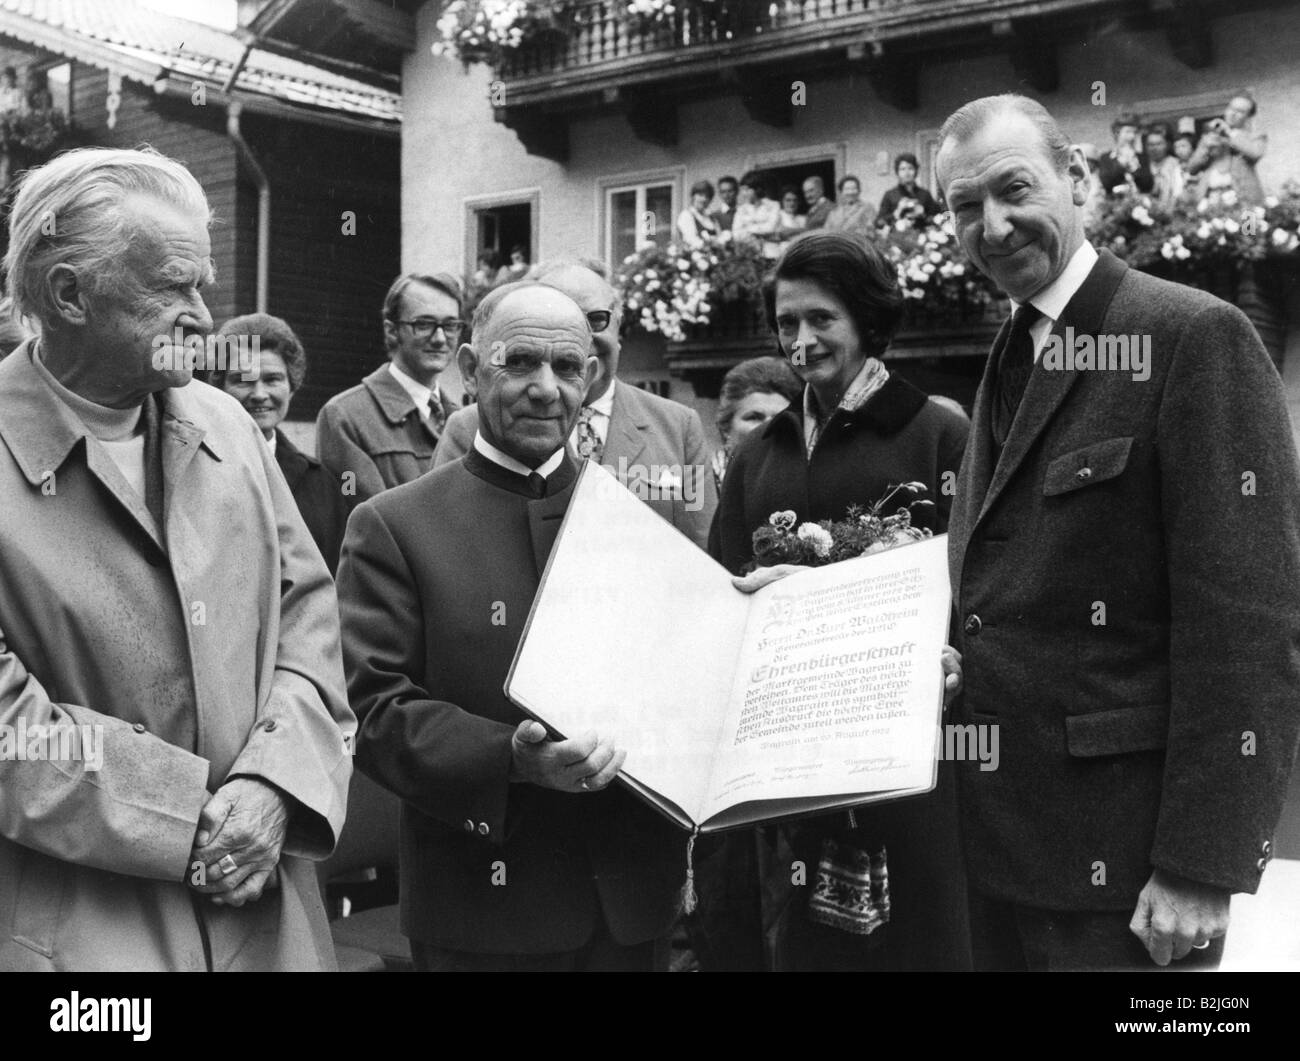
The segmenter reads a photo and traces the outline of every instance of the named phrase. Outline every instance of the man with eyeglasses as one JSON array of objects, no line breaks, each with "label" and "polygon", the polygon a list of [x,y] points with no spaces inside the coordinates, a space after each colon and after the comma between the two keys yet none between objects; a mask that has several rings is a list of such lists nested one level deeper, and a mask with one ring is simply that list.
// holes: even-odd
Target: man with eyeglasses
[{"label": "man with eyeglasses", "polygon": [[449,274],[406,274],[392,283],[383,303],[383,331],[389,360],[355,386],[331,399],[322,409],[317,419],[317,454],[322,463],[340,476],[352,471],[357,502],[414,479],[430,469],[438,440],[457,406],[441,392],[437,380],[458,347],[465,324],[461,318],[462,294],[458,281]]},{"label": "man with eyeglasses", "polygon": [[[603,263],[571,258],[558,258],[539,264],[529,278],[567,294],[586,314],[601,372],[585,394],[583,409],[568,444],[573,455],[602,464],[658,514],[703,548],[707,547],[708,532],[717,501],[717,490],[699,414],[683,405],[617,380],[621,300],[605,278]],[[480,423],[476,406],[457,411],[448,422],[434,458],[435,468],[460,458],[471,449]]]}]

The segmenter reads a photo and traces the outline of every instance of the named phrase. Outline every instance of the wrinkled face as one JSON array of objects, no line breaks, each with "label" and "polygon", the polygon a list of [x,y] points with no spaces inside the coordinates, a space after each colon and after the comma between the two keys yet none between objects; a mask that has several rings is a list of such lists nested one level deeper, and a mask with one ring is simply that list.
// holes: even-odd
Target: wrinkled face
[{"label": "wrinkled face", "polygon": [[540,282],[565,294],[586,314],[598,311],[610,311],[611,320],[608,326],[591,337],[601,370],[606,376],[611,377],[617,374],[620,356],[619,317],[621,306],[617,293],[597,275],[585,267],[578,266],[559,269],[546,275]]},{"label": "wrinkled face", "polygon": [[242,377],[252,373],[226,372],[222,388],[238,400],[264,434],[269,436],[287,414],[292,396],[287,368],[283,359],[277,352],[261,350],[254,369],[261,368],[255,379],[247,380]]},{"label": "wrinkled face", "polygon": [[723,181],[718,186],[718,194],[722,201],[728,209],[734,208],[737,202],[738,188],[735,183],[728,181]]},{"label": "wrinkled face", "polygon": [[415,380],[428,383],[446,368],[460,336],[458,330],[449,335],[441,326],[423,337],[416,334],[417,325],[402,322],[438,322],[459,319],[459,308],[456,300],[441,290],[415,281],[402,292],[397,311],[397,320],[385,320],[384,328],[391,359],[399,369]]},{"label": "wrinkled face", "polygon": [[842,395],[862,367],[866,359],[858,331],[845,306],[836,296],[813,281],[805,279],[782,279],[777,282],[775,297],[775,311],[779,340],[783,353],[798,376],[817,391],[833,391]]},{"label": "wrinkled face", "polygon": [[810,206],[814,205],[824,196],[823,188],[819,181],[812,179],[804,180],[802,187],[803,196],[806,202]]},{"label": "wrinkled face", "polygon": [[900,161],[897,166],[896,173],[900,184],[908,186],[912,185],[915,181],[917,176],[917,168],[908,161]]},{"label": "wrinkled face", "polygon": [[853,180],[844,182],[840,190],[840,197],[842,202],[849,205],[855,204],[859,201],[860,193],[860,186],[857,181]]},{"label": "wrinkled face", "polygon": [[101,358],[113,361],[114,407],[130,408],[151,392],[187,384],[192,377],[194,349],[185,350],[185,338],[208,336],[214,327],[200,290],[212,281],[211,249],[205,218],[187,215],[175,207],[151,197],[135,197],[122,204],[136,235],[120,259],[120,289],[88,297],[85,324],[88,340]]},{"label": "wrinkled face", "polygon": [[1080,207],[1086,202],[1089,183],[1088,170],[1080,149],[1074,147],[1065,173],[1057,172],[1036,127],[1021,114],[1007,111],[991,118],[965,141],[945,140],[937,164],[960,241],[976,266],[1019,303],[1039,292],[1059,275],[1083,239]]},{"label": "wrinkled face", "polygon": [[538,466],[564,445],[576,422],[587,385],[598,369],[591,351],[591,336],[585,317],[571,299],[553,288],[536,286],[507,294],[482,332],[475,335],[474,348],[462,347],[462,371],[466,350],[475,360],[480,430],[490,443],[532,468]]},{"label": "wrinkled face", "polygon": [[1224,113],[1224,120],[1230,128],[1241,128],[1251,116],[1253,108],[1250,100],[1243,97],[1235,97],[1229,103]]},{"label": "wrinkled face", "polygon": [[789,214],[794,214],[798,211],[799,205],[799,197],[795,192],[791,191],[785,194],[782,199],[782,207],[785,212]]},{"label": "wrinkled face", "polygon": [[760,428],[790,404],[783,395],[772,392],[754,391],[742,398],[735,408],[725,441],[729,448],[736,446],[754,431]]},{"label": "wrinkled face", "polygon": [[1193,153],[1193,146],[1190,140],[1183,138],[1179,138],[1174,141],[1173,146],[1173,154],[1181,161],[1187,161]]},{"label": "wrinkled face", "polygon": [[1167,141],[1162,133],[1152,132],[1146,136],[1146,149],[1149,160],[1154,163],[1158,163],[1164,160],[1169,154]]}]

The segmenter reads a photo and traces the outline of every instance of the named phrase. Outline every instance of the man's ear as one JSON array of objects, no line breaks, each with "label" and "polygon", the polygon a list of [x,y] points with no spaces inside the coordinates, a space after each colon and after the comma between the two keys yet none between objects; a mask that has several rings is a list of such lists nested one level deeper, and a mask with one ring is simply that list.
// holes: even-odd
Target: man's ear
[{"label": "man's ear", "polygon": [[51,267],[46,276],[47,292],[59,318],[69,325],[80,326],[86,323],[89,312],[89,293],[79,279],[76,269],[69,265],[61,263]]},{"label": "man's ear", "polygon": [[462,343],[457,352],[457,362],[461,377],[467,391],[476,396],[477,386],[476,374],[477,370],[477,360],[474,349],[469,343]]},{"label": "man's ear", "polygon": [[1077,145],[1071,145],[1066,171],[1072,186],[1072,201],[1077,206],[1082,206],[1087,200],[1092,180],[1089,167],[1081,147]]},{"label": "man's ear", "polygon": [[390,352],[396,347],[398,339],[398,326],[391,320],[385,319],[383,323],[385,346],[386,351]]},{"label": "man's ear", "polygon": [[593,354],[588,356],[584,376],[584,398],[600,378],[603,371],[603,362]]}]

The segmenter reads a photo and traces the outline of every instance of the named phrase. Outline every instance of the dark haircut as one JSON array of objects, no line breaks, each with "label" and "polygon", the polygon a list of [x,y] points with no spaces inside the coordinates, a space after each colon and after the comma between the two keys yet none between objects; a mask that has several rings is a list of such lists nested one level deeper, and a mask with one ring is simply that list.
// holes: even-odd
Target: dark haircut
[{"label": "dark haircut", "polygon": [[[226,321],[216,332],[217,337],[256,336],[258,340],[258,348],[261,353],[275,353],[283,359],[291,393],[296,392],[304,381],[307,369],[307,361],[305,351],[297,335],[286,321],[281,318],[263,313],[255,313],[235,317]],[[209,380],[214,386],[223,387],[226,375],[231,369],[211,371]]]},{"label": "dark haircut", "polygon": [[872,243],[862,237],[839,231],[817,229],[798,237],[789,244],[763,283],[763,295],[769,327],[776,333],[776,288],[780,280],[807,280],[817,285],[844,305],[856,329],[864,353],[878,357],[884,353],[901,321],[903,301],[895,269]]},{"label": "dark haircut", "polygon": [[715,193],[714,185],[707,180],[701,180],[694,183],[690,189],[690,195],[702,194],[712,199]]},{"label": "dark haircut", "polygon": [[408,273],[398,278],[390,285],[383,302],[383,320],[396,321],[403,293],[414,283],[420,283],[433,288],[454,299],[457,304],[457,313],[462,311],[464,300],[459,281],[449,273],[424,274]]},{"label": "dark haircut", "polygon": [[1198,142],[1198,137],[1195,133],[1187,132],[1182,132],[1174,136],[1170,141],[1171,150],[1174,143],[1181,140],[1187,141],[1194,150]]},{"label": "dark haircut", "polygon": [[979,98],[964,105],[948,117],[941,128],[938,140],[941,153],[948,140],[958,143],[966,141],[993,118],[1008,113],[1017,114],[1029,120],[1038,131],[1047,156],[1059,174],[1067,171],[1070,158],[1070,143],[1051,114],[1037,101],[1018,94],[1009,93]]},{"label": "dark haircut", "polygon": [[499,259],[497,254],[493,249],[485,248],[478,255],[477,262],[484,265],[488,268],[494,270],[499,268]]},{"label": "dark haircut", "polygon": [[1122,127],[1129,126],[1139,129],[1141,124],[1136,115],[1130,112],[1121,112],[1111,123],[1110,130],[1113,137]]},{"label": "dark haircut", "polygon": [[719,179],[718,184],[719,189],[724,184],[729,183],[738,187],[739,183],[738,179],[731,175],[725,175]]},{"label": "dark haircut", "polygon": [[802,201],[800,192],[798,188],[790,183],[782,187],[779,194],[779,199],[783,200],[786,195],[792,194]]},{"label": "dark haircut", "polygon": [[919,175],[920,165],[915,153],[905,152],[896,156],[894,161],[893,168],[895,174],[897,174],[899,166],[904,163],[909,163],[916,169]]},{"label": "dark haircut", "polygon": [[757,171],[748,171],[740,178],[739,185],[749,187],[754,190],[757,197],[762,199],[766,191],[766,183],[763,177]]},{"label": "dark haircut", "polygon": [[858,185],[859,189],[861,189],[861,181],[855,175],[849,174],[841,178],[838,183],[837,189],[842,192],[846,183],[852,182]]},{"label": "dark haircut", "polygon": [[740,402],[752,393],[772,393],[784,397],[792,404],[800,399],[804,385],[787,362],[781,356],[763,356],[739,362],[727,372],[722,382],[716,418],[717,427],[724,441],[729,437],[731,423]]}]

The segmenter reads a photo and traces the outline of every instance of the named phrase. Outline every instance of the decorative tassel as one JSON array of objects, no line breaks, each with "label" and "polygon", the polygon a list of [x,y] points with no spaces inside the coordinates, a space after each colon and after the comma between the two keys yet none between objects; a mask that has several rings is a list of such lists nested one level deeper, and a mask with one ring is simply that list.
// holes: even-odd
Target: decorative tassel
[{"label": "decorative tassel", "polygon": [[688,842],[686,857],[686,878],[682,891],[682,903],[683,911],[687,914],[693,913],[697,906],[698,902],[695,886],[693,856],[696,839],[699,834],[698,825],[692,832]]},{"label": "decorative tassel", "polygon": [[857,829],[857,824],[854,810],[851,808],[847,811],[849,827],[851,829]]}]

